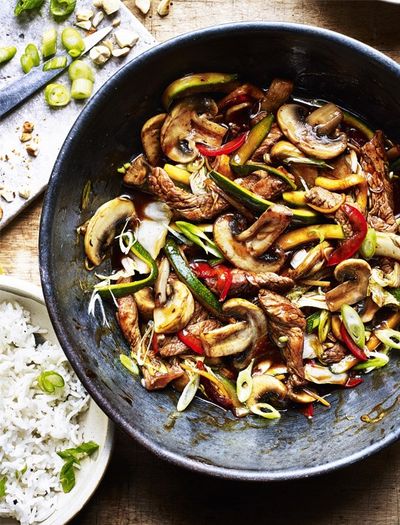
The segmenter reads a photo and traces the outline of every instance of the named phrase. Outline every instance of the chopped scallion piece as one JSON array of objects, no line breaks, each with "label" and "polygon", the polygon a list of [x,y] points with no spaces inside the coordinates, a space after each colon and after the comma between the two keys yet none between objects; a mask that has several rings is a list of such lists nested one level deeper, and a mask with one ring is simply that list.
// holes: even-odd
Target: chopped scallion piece
[{"label": "chopped scallion piece", "polygon": [[6,488],[7,478],[4,476],[0,478],[0,498],[3,498],[6,494]]},{"label": "chopped scallion piece", "polygon": [[58,451],[57,455],[66,461],[68,461],[71,459],[78,463],[84,458],[91,455],[98,450],[99,446],[98,444],[92,441],[82,443],[82,444],[77,447],[63,450],[64,451]]},{"label": "chopped scallion piece", "polygon": [[42,46],[41,50],[43,58],[43,60],[55,54],[57,49],[57,32],[55,28],[50,28],[43,33],[42,40]]},{"label": "chopped scallion piece", "polygon": [[65,68],[67,64],[67,57],[65,56],[56,56],[58,57],[54,57],[46,62],[43,66],[43,71],[47,71],[52,70]]},{"label": "chopped scallion piece", "polygon": [[15,55],[17,50],[16,47],[12,46],[7,46],[9,47],[0,47],[0,64],[5,63],[12,59]]},{"label": "chopped scallion piece", "polygon": [[280,412],[273,407],[273,406],[267,403],[257,403],[249,407],[251,412],[264,418],[269,419],[279,419],[281,416]]},{"label": "chopped scallion piece", "polygon": [[25,55],[29,56],[32,58],[34,67],[38,66],[40,63],[40,58],[38,50],[35,44],[31,43],[26,46],[25,51]]},{"label": "chopped scallion piece", "polygon": [[90,97],[92,93],[93,87],[93,82],[90,80],[81,78],[73,80],[71,88],[71,95],[73,99],[80,100],[86,99]]},{"label": "chopped scallion piece", "polygon": [[239,372],[236,383],[236,390],[238,398],[241,403],[245,403],[251,395],[253,382],[252,375],[252,370],[254,359],[250,363],[247,368]]},{"label": "chopped scallion piece", "polygon": [[67,51],[71,57],[76,58],[80,56],[85,49],[85,44],[83,39],[81,35],[78,30],[72,27],[66,27],[63,31],[61,36],[61,40],[62,44]]},{"label": "chopped scallion piece", "polygon": [[189,381],[183,390],[177,404],[177,411],[184,411],[194,398],[200,384],[200,375],[195,374]]},{"label": "chopped scallion piece", "polygon": [[76,0],[50,0],[50,14],[57,19],[62,19],[67,17],[72,14],[76,6]]},{"label": "chopped scallion piece", "polygon": [[386,365],[389,361],[388,355],[382,352],[370,352],[370,358],[366,361],[359,363],[352,370],[363,370],[370,371],[376,368],[380,368]]},{"label": "chopped scallion piece", "polygon": [[120,361],[123,366],[131,373],[134,375],[139,375],[139,369],[136,363],[130,358],[126,355],[124,354],[120,354]]},{"label": "chopped scallion piece", "polygon": [[59,107],[66,106],[70,102],[71,98],[70,93],[67,87],[61,84],[52,83],[47,85],[44,91],[45,99],[50,107]]},{"label": "chopped scallion piece", "polygon": [[20,56],[20,61],[22,69],[25,74],[29,73],[34,66],[33,60],[31,56],[24,54]]},{"label": "chopped scallion piece", "polygon": [[68,71],[69,76],[71,81],[78,79],[87,79],[94,82],[94,75],[93,70],[87,63],[82,60],[74,60],[70,65]]},{"label": "chopped scallion piece", "polygon": [[379,329],[374,331],[374,335],[384,344],[390,348],[396,349],[400,349],[400,331],[389,328],[386,329]]},{"label": "chopped scallion piece", "polygon": [[221,258],[222,256],[215,243],[205,234],[203,230],[196,225],[183,221],[176,221],[175,224],[184,235],[193,242],[202,248],[207,254],[210,253],[216,257]]},{"label": "chopped scallion piece", "polygon": [[38,385],[43,392],[47,393],[51,393],[51,394],[55,392],[56,388],[60,388],[64,387],[65,383],[63,377],[57,372],[51,370],[49,371],[45,371],[41,373],[37,379]]},{"label": "chopped scallion piece", "polygon": [[324,343],[330,330],[331,322],[331,317],[328,311],[324,310],[322,310],[319,317],[318,332],[318,338],[320,342],[320,343]]},{"label": "chopped scallion piece", "polygon": [[365,345],[365,328],[360,316],[355,309],[350,306],[345,304],[341,308],[341,314],[344,325],[351,338],[356,344],[359,348],[363,349]]}]

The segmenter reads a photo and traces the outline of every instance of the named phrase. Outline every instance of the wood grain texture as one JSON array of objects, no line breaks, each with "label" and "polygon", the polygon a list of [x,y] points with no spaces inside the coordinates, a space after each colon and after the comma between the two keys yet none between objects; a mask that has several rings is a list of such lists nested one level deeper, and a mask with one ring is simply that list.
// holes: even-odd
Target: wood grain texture
[{"label": "wood grain texture", "polygon": [[[400,444],[392,446],[375,456],[341,471],[319,478],[289,483],[268,485],[231,482],[199,476],[160,461],[121,432],[117,430],[116,445],[110,466],[101,485],[89,504],[73,522],[73,525],[191,525],[250,523],[266,523],[298,525],[352,525],[359,523],[378,525],[400,525]],[[400,61],[400,41],[398,27],[400,7],[375,1],[331,0],[174,0],[168,17],[161,19],[156,13],[156,0],[149,15],[145,19],[134,9],[134,0],[129,0],[125,3],[142,19],[146,26],[160,42],[179,34],[219,23],[250,20],[281,21],[311,24],[335,30],[366,42]],[[0,235],[0,267],[8,273],[39,284],[37,237],[42,198],[38,200]]]}]

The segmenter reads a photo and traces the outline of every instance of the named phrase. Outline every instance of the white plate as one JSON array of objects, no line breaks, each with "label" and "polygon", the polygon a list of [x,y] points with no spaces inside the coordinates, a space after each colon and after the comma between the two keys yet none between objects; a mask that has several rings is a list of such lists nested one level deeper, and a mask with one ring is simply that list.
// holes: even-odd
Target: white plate
[{"label": "white plate", "polygon": [[[98,407],[92,399],[88,410],[82,417],[81,424],[83,428],[85,441],[92,440],[99,444],[99,451],[95,457],[82,463],[82,467],[76,477],[76,486],[69,494],[59,493],[56,511],[39,525],[64,525],[74,517],[83,507],[95,491],[103,476],[109,461],[113,442],[114,428],[112,423]],[[0,276],[0,302],[6,300],[17,301],[31,313],[32,324],[45,328],[48,332],[45,337],[54,344],[59,344],[51,324],[40,288],[29,283],[12,277]],[[0,518],[0,525],[15,525],[17,521],[7,518]]]}]

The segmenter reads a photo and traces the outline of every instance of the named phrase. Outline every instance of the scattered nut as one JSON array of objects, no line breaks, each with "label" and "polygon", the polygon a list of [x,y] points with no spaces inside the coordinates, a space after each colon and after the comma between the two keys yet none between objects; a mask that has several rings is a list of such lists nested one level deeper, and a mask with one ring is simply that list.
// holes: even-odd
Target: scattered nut
[{"label": "scattered nut", "polygon": [[15,199],[16,195],[14,191],[5,189],[3,190],[1,190],[0,193],[1,197],[7,202],[9,203],[13,201]]},{"label": "scattered nut", "polygon": [[33,129],[34,129],[34,125],[33,123],[29,121],[25,121],[23,124],[22,131],[26,133],[32,133]]},{"label": "scattered nut", "polygon": [[103,0],[102,5],[102,7],[107,15],[110,15],[120,10],[121,4],[121,0]]},{"label": "scattered nut", "polygon": [[18,193],[21,198],[25,199],[25,200],[29,198],[31,193],[29,189],[27,188],[21,188]]},{"label": "scattered nut", "polygon": [[130,52],[131,48],[127,47],[123,47],[125,48],[116,49],[112,51],[112,56],[118,58],[125,56]]},{"label": "scattered nut", "polygon": [[24,143],[30,141],[32,139],[32,135],[31,133],[23,132],[20,137],[20,141]]},{"label": "scattered nut", "polygon": [[138,9],[145,15],[149,12],[151,5],[151,4],[150,0],[135,0],[135,4]]},{"label": "scattered nut", "polygon": [[113,42],[110,40],[104,40],[102,43],[102,45],[106,46],[110,51],[111,53],[113,50]]},{"label": "scattered nut", "polygon": [[39,150],[39,148],[35,145],[28,144],[26,147],[27,154],[33,157],[37,157]]},{"label": "scattered nut", "polygon": [[133,47],[136,43],[138,41],[139,37],[137,33],[131,30],[125,29],[118,29],[115,33],[115,37],[116,41],[120,48],[129,47]]},{"label": "scattered nut", "polygon": [[103,0],[93,0],[93,6],[97,8],[102,8],[103,6]]},{"label": "scattered nut", "polygon": [[99,45],[94,47],[90,50],[89,56],[96,65],[102,65],[106,63],[110,58],[111,56],[111,52],[109,48],[107,46],[103,45]]},{"label": "scattered nut", "polygon": [[75,23],[76,26],[87,31],[89,31],[92,27],[92,23],[89,21],[80,21]]},{"label": "scattered nut", "polygon": [[170,6],[171,0],[161,0],[158,6],[157,11],[158,15],[162,17],[167,16],[169,13]]},{"label": "scattered nut", "polygon": [[96,13],[92,21],[92,26],[96,29],[104,18],[104,13],[101,11],[100,11]]},{"label": "scattered nut", "polygon": [[76,14],[76,20],[79,22],[84,21],[88,21],[92,18],[94,13],[93,10],[92,10],[88,8],[81,8]]},{"label": "scattered nut", "polygon": [[117,17],[113,19],[112,24],[112,25],[114,28],[119,26],[121,23],[121,18],[119,17]]},{"label": "scattered nut", "polygon": [[0,206],[0,222],[2,220],[3,216],[3,210]]}]

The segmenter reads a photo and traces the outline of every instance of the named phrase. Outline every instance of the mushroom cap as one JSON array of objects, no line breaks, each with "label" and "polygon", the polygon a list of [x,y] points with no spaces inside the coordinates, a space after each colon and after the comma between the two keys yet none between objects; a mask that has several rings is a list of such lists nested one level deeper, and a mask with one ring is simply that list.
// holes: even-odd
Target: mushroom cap
[{"label": "mushroom cap", "polygon": [[105,203],[97,209],[95,213],[88,222],[84,239],[84,246],[86,255],[92,264],[98,266],[102,261],[106,251],[113,241],[115,237],[118,224],[131,218],[136,216],[134,203],[128,197],[120,196]]},{"label": "mushroom cap", "polygon": [[172,279],[169,283],[171,288],[171,292],[165,304],[154,308],[153,314],[155,333],[169,334],[177,332],[185,327],[193,315],[195,306],[193,297],[188,287],[182,282],[177,279]]},{"label": "mushroom cap", "polygon": [[152,117],[146,121],[141,130],[141,140],[146,157],[151,165],[152,167],[159,165],[162,157],[162,150],[160,142],[161,129],[167,117],[167,113],[162,113]]},{"label": "mushroom cap", "polygon": [[339,310],[343,304],[352,305],[366,297],[371,269],[370,265],[365,261],[361,259],[348,259],[338,264],[335,269],[334,274],[335,279],[342,283],[326,293],[325,298],[329,309],[332,313]]},{"label": "mushroom cap", "polygon": [[239,298],[234,298],[225,302],[223,306],[223,312],[227,315],[239,318],[243,320],[204,333],[200,335],[206,355],[209,357],[221,357],[241,353],[253,345],[255,345],[267,334],[267,325],[265,316],[262,310],[257,306],[249,301]]},{"label": "mushroom cap", "polygon": [[269,396],[273,395],[276,399],[276,401],[281,402],[287,397],[287,388],[283,382],[271,375],[265,374],[259,375],[253,375],[252,380],[252,391],[246,403],[250,407],[260,401],[263,396],[269,395]]},{"label": "mushroom cap", "polygon": [[155,306],[154,300],[153,291],[151,287],[145,287],[140,290],[134,294],[135,301],[140,314],[143,319],[148,320],[146,321],[153,319],[153,313]]},{"label": "mushroom cap", "polygon": [[275,272],[279,270],[283,264],[284,260],[284,254],[279,254],[277,259],[273,260],[262,259],[251,255],[250,251],[245,242],[241,242],[236,239],[233,232],[240,225],[241,217],[234,214],[226,214],[219,217],[214,223],[213,232],[214,240],[218,247],[228,261],[238,268],[258,273],[263,272]]},{"label": "mushroom cap", "polygon": [[343,132],[332,138],[326,135],[318,135],[317,130],[307,123],[305,109],[301,106],[297,104],[285,104],[279,108],[277,115],[277,119],[282,131],[288,139],[302,151],[306,154],[318,159],[324,160],[334,158],[343,152],[347,146],[347,136]]}]

